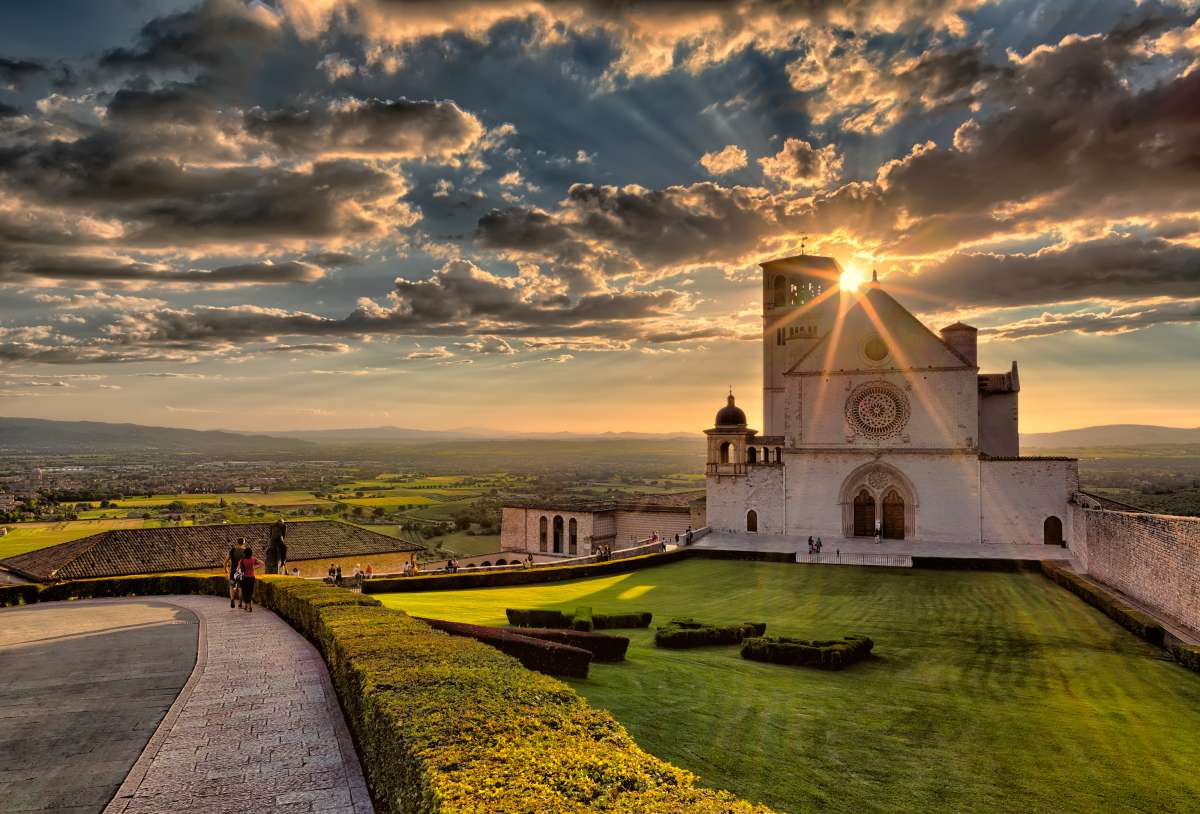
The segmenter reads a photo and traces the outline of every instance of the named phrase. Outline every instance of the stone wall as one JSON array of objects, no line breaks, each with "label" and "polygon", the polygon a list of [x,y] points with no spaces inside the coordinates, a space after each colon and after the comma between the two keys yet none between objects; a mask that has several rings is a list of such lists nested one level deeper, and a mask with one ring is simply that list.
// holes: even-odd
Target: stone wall
[{"label": "stone wall", "polygon": [[1077,461],[1072,459],[1025,458],[1013,460],[984,460],[979,462],[982,530],[983,542],[1039,545],[1044,544],[1045,525],[1048,518],[1056,517],[1061,521],[1063,539],[1070,543],[1072,532],[1068,518],[1069,502],[1078,487]]},{"label": "stone wall", "polygon": [[673,541],[675,533],[682,536],[692,520],[690,510],[686,507],[664,509],[658,510],[616,510],[616,533],[615,540],[609,544],[614,548],[626,548],[639,541],[647,540],[654,532]]},{"label": "stone wall", "polygon": [[[568,511],[552,509],[540,509],[517,507],[502,507],[501,549],[505,551],[517,551],[555,555],[553,548],[553,521],[556,516],[563,517],[563,550],[558,556],[581,556],[591,553],[590,540],[597,533],[595,528],[597,513],[585,511]],[[569,547],[569,526],[571,518],[577,520],[577,552],[571,553]],[[540,519],[544,516],[547,520],[546,550],[542,552],[540,541]]]},{"label": "stone wall", "polygon": [[1153,609],[1181,622],[1194,630],[1200,630],[1200,518],[1116,512],[1075,506],[1072,527],[1083,531],[1082,538],[1072,541],[1072,551],[1087,574],[1123,592]]}]

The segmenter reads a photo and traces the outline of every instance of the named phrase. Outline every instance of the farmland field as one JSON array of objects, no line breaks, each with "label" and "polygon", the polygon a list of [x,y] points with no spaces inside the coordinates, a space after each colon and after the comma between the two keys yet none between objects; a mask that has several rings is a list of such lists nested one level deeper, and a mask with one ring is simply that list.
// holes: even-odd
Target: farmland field
[{"label": "farmland field", "polygon": [[596,611],[651,610],[658,623],[678,614],[715,622],[766,621],[768,634],[823,638],[864,632],[877,642],[872,658],[840,673],[744,661],[733,646],[677,651],[654,648],[652,630],[619,631],[632,639],[627,662],[592,665],[590,678],[567,682],[594,704],[612,711],[644,748],[699,774],[703,782],[770,805],[778,811],[1067,812],[1115,811],[1184,812],[1200,810],[1200,679],[1041,575],[691,561],[615,576],[536,586],[378,596],[389,606],[419,614],[476,623],[505,624],[505,607],[573,608],[584,603]]},{"label": "farmland field", "polygon": [[122,528],[141,528],[147,525],[158,525],[158,523],[137,519],[114,518],[46,523],[33,523],[10,526],[8,534],[0,538],[0,559],[70,541],[106,530]]}]

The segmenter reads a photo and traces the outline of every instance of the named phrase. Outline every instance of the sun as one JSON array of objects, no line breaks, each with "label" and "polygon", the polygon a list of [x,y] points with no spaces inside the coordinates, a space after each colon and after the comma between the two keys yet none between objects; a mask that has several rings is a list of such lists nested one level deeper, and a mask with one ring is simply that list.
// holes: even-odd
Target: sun
[{"label": "sun", "polygon": [[839,286],[841,290],[850,292],[858,289],[865,281],[865,276],[861,270],[851,267],[844,270],[841,274],[839,280]]}]

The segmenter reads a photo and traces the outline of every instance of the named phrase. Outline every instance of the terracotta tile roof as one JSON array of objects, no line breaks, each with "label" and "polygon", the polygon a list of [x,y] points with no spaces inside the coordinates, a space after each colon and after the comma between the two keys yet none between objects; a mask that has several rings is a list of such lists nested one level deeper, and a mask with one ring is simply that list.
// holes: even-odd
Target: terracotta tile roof
[{"label": "terracotta tile roof", "polygon": [[[27,578],[38,580],[86,578],[215,568],[221,565],[230,546],[240,537],[244,537],[258,556],[262,558],[269,539],[271,523],[256,523],[111,530],[62,544],[0,560],[0,565]],[[423,550],[421,546],[338,521],[306,521],[289,523],[287,527],[288,560],[295,561]]]}]

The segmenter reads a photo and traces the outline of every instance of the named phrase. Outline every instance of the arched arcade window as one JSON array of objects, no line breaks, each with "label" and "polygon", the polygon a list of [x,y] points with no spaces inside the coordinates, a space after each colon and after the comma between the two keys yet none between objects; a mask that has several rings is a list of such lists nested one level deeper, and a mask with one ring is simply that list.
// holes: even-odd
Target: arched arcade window
[{"label": "arched arcade window", "polygon": [[782,448],[777,446],[774,450],[774,457],[775,463],[782,463]]},{"label": "arched arcade window", "polygon": [[546,516],[541,516],[539,522],[539,552],[545,552],[548,550],[548,520]]},{"label": "arched arcade window", "polygon": [[730,459],[732,447],[731,442],[724,442],[720,445],[719,452],[719,460],[721,464],[726,464],[730,463]]},{"label": "arched arcade window", "polygon": [[755,447],[747,447],[747,463],[752,464],[757,464],[757,451]]},{"label": "arched arcade window", "polygon": [[562,516],[556,515],[553,520],[553,553],[563,553],[563,542],[564,522]]},{"label": "arched arcade window", "polygon": [[568,551],[571,555],[577,553],[578,538],[577,531],[577,520],[574,518],[570,518],[568,526]]}]

